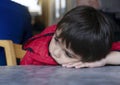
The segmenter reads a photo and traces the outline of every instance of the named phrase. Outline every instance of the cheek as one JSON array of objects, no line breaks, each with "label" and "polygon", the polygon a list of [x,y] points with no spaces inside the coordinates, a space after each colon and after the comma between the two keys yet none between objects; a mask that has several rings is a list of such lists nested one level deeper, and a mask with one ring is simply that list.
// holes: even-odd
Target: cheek
[{"label": "cheek", "polygon": [[54,39],[52,39],[49,46],[49,51],[53,58],[54,57],[59,57],[60,56],[60,52],[61,50],[59,44],[56,43]]},{"label": "cheek", "polygon": [[54,56],[54,57],[59,59],[63,58],[64,54],[63,56],[64,53],[63,50],[58,46],[60,45],[56,45],[52,51],[52,53]]},{"label": "cheek", "polygon": [[52,53],[53,49],[53,45],[54,45],[52,41],[52,39],[49,45],[49,49],[50,55]]}]

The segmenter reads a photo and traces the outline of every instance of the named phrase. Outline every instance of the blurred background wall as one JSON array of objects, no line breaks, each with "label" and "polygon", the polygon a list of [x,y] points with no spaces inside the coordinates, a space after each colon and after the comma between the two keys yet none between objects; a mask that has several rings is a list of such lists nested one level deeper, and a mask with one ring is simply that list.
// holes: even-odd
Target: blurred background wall
[{"label": "blurred background wall", "polygon": [[[35,22],[36,20],[36,16],[38,20],[36,21],[42,24],[38,26],[41,26],[41,28],[34,28],[33,31],[36,30],[35,34],[41,32],[41,30],[38,30],[42,28],[42,27],[44,28],[50,25],[55,24],[59,21],[64,14],[71,9],[79,5],[87,5],[95,7],[97,9],[112,13],[114,13],[116,18],[120,19],[120,0],[12,0],[15,1],[24,5],[25,5],[29,8],[32,18],[32,24],[37,23]],[[28,7],[28,4],[32,4],[30,5]]]}]

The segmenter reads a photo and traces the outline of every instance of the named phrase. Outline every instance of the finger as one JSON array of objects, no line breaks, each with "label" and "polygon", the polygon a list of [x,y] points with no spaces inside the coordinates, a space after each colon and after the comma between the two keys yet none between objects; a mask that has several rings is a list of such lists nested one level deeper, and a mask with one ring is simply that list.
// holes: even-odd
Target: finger
[{"label": "finger", "polygon": [[84,64],[80,65],[75,66],[75,68],[79,68],[88,67]]},{"label": "finger", "polygon": [[75,62],[77,63],[70,64],[66,67],[73,67],[83,64],[82,62]]},{"label": "finger", "polygon": [[93,62],[95,63],[85,63],[81,65],[76,66],[75,68],[80,68],[87,67],[91,68],[103,66],[103,65],[98,62]]},{"label": "finger", "polygon": [[65,64],[62,66],[67,67],[69,68],[74,67],[78,65],[81,65],[83,63],[81,62],[75,62],[73,63]]},{"label": "finger", "polygon": [[63,67],[65,67],[73,63],[68,63],[66,64],[62,64]]},{"label": "finger", "polygon": [[76,65],[75,68],[80,68],[89,67],[93,68],[91,67],[95,67],[95,64],[91,63],[84,63],[80,65]]}]

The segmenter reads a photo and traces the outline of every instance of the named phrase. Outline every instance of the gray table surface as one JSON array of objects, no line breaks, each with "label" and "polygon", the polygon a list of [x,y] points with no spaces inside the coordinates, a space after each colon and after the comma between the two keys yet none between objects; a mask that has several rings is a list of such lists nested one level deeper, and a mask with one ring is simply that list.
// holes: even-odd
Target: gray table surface
[{"label": "gray table surface", "polygon": [[120,85],[120,66],[108,66],[97,68],[85,68],[81,69],[69,68],[65,68],[58,66],[15,66],[11,67],[5,66],[1,66],[0,69],[0,85]]}]

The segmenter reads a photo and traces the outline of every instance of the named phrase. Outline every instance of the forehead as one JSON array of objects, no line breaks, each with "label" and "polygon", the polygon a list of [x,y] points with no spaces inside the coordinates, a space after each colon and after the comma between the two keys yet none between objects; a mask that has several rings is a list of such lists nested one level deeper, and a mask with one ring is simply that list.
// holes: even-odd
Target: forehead
[{"label": "forehead", "polygon": [[62,30],[58,30],[58,28],[55,33],[56,36],[59,36],[61,34]]},{"label": "forehead", "polygon": [[59,41],[59,43],[63,46],[68,49],[70,49],[70,42],[66,42],[67,40],[65,37],[65,35],[61,35],[62,31],[62,29],[58,30],[56,30],[55,35],[55,36]]}]

